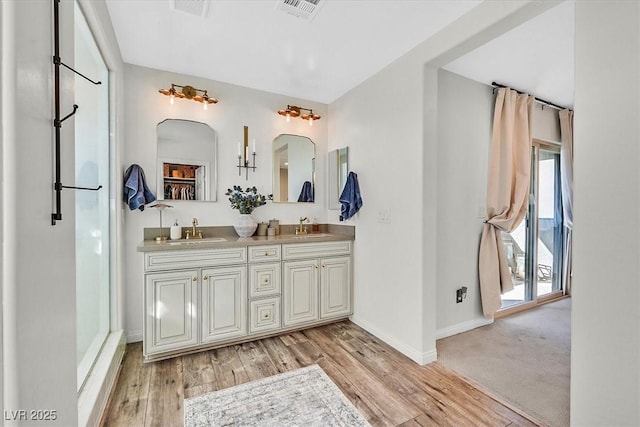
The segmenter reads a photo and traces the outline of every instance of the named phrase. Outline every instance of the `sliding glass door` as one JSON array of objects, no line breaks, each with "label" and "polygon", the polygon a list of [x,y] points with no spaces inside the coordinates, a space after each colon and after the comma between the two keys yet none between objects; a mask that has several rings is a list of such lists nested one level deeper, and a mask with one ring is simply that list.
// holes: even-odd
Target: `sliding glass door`
[{"label": "sliding glass door", "polygon": [[528,212],[524,220],[510,233],[502,233],[503,240],[515,289],[502,295],[502,310],[528,303],[533,304],[562,294],[562,253],[563,249],[561,192],[560,177],[560,156],[559,147],[549,145],[536,141],[532,147],[532,165]]}]

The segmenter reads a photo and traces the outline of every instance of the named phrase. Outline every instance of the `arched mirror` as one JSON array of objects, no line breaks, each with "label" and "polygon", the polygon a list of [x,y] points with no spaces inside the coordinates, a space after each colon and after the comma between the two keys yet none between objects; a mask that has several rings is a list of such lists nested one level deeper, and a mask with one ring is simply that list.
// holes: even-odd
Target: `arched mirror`
[{"label": "arched mirror", "polygon": [[212,128],[203,123],[187,120],[167,119],[157,125],[157,200],[216,201],[216,133]]},{"label": "arched mirror", "polygon": [[315,145],[311,139],[297,135],[283,134],[274,139],[272,151],[273,163],[273,202],[289,203],[304,202],[314,202],[315,194]]}]

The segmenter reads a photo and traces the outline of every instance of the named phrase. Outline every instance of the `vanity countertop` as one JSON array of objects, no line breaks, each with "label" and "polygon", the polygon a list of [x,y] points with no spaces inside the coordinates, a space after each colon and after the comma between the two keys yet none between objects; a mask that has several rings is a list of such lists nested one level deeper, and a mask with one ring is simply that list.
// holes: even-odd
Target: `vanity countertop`
[{"label": "vanity countertop", "polygon": [[193,239],[189,240],[183,239],[158,242],[154,240],[143,240],[137,248],[137,252],[166,251],[204,249],[210,249],[231,247],[278,244],[289,243],[305,243],[335,241],[354,240],[355,236],[351,234],[321,232],[319,233],[310,233],[306,235],[297,235],[287,234],[272,236],[254,236],[246,238],[230,235],[200,239]]}]

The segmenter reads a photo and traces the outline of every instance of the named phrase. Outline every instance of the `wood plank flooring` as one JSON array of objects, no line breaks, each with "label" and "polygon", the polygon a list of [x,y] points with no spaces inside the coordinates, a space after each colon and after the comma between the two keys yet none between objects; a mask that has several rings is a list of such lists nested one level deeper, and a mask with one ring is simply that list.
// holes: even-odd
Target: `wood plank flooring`
[{"label": "wood plank flooring", "polygon": [[247,382],[317,363],[373,426],[401,426],[405,427],[432,426],[535,426],[538,425],[483,393],[459,376],[437,362],[422,367],[372,335],[348,321],[333,324],[243,344],[216,349],[147,364],[142,363],[142,343],[129,344],[118,380],[102,422],[102,426],[181,426],[183,421],[183,399]]}]

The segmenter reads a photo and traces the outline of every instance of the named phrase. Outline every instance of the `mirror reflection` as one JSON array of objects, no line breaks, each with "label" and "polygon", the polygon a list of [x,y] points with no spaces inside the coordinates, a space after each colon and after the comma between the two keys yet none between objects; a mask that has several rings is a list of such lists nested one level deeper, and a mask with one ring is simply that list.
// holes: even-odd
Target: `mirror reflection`
[{"label": "mirror reflection", "polygon": [[273,202],[314,202],[315,186],[315,145],[311,139],[296,135],[284,134],[274,138],[272,151],[273,163]]},{"label": "mirror reflection", "polygon": [[157,200],[175,200],[216,201],[216,132],[206,124],[189,120],[167,119],[157,125]]},{"label": "mirror reflection", "polygon": [[329,209],[340,209],[341,205],[339,201],[339,198],[346,182],[348,171],[348,146],[340,149],[334,150],[329,153]]}]

